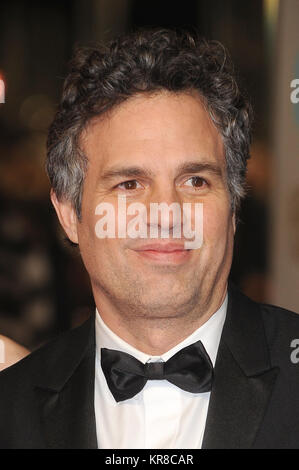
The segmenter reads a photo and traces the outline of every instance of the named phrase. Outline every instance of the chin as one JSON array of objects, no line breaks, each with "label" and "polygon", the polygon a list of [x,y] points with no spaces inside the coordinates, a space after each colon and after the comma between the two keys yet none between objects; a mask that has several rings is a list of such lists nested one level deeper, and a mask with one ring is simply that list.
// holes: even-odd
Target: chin
[{"label": "chin", "polygon": [[146,298],[140,299],[142,306],[142,311],[150,313],[156,318],[174,318],[186,314],[195,307],[198,302],[198,298],[197,295],[193,295],[189,292],[186,296],[186,291],[182,292],[172,293],[170,295],[169,291],[164,293],[160,291],[157,297],[157,289],[151,297],[147,292]]}]

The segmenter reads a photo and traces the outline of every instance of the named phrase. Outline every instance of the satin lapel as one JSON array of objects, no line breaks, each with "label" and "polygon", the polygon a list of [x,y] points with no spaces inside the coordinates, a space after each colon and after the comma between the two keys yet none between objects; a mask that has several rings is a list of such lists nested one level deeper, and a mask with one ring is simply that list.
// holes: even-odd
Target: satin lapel
[{"label": "satin lapel", "polygon": [[278,372],[277,368],[271,368],[261,313],[258,305],[248,299],[231,286],[229,290],[229,301],[227,315],[219,347],[215,368],[215,376],[211,396],[202,448],[244,449],[251,448],[254,444],[255,438],[259,429],[275,383]]},{"label": "satin lapel", "polygon": [[228,348],[223,344],[219,350],[219,359],[215,373],[215,379],[211,396],[205,433],[202,447],[208,449],[242,449],[251,448],[253,444],[258,431],[276,379],[277,373],[277,369],[271,369],[256,377],[246,377],[232,356]]},{"label": "satin lapel", "polygon": [[96,429],[94,409],[95,348],[94,331],[94,322],[93,317],[86,324],[70,333],[69,337],[55,351],[55,358],[51,357],[50,361],[35,390],[39,406],[42,437],[46,448],[55,449],[74,449],[97,448]]}]

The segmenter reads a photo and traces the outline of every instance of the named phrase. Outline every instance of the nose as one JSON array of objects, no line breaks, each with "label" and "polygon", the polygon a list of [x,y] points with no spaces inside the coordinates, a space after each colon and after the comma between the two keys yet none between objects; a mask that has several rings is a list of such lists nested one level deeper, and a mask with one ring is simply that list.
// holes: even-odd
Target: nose
[{"label": "nose", "polygon": [[150,231],[151,237],[156,238],[180,238],[182,231],[182,201],[174,185],[169,182],[161,181],[161,183],[156,185],[147,201],[147,224]]}]

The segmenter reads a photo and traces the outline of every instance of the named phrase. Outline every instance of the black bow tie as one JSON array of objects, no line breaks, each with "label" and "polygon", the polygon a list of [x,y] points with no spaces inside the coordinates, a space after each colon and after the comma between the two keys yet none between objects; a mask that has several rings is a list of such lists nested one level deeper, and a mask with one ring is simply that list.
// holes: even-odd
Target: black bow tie
[{"label": "black bow tie", "polygon": [[201,341],[195,343],[186,347],[177,353],[165,362],[149,362],[144,364],[129,354],[120,351],[101,348],[101,365],[109,388],[114,397],[117,402],[125,400],[133,397],[142,390],[148,380],[160,380],[164,379],[186,391],[194,393],[201,393],[210,391],[213,377],[213,366],[209,357]]}]

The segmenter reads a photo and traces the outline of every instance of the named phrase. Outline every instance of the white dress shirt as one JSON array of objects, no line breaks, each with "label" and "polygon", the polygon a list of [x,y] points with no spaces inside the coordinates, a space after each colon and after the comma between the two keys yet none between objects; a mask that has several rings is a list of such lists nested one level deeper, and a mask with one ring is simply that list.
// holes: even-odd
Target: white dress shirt
[{"label": "white dress shirt", "polygon": [[136,349],[113,333],[102,320],[98,310],[96,314],[96,361],[95,384],[95,412],[98,447],[104,449],[194,449],[201,448],[207,415],[210,396],[210,392],[202,393],[192,393],[184,391],[165,380],[148,380],[144,388],[133,398],[117,403],[109,389],[101,367],[101,348],[115,349],[130,354],[143,363],[150,361],[167,360],[183,348],[197,341],[201,340],[214,366],[227,309],[227,295],[222,305],[210,318],[210,319],[183,341],[161,356],[151,356]]}]

